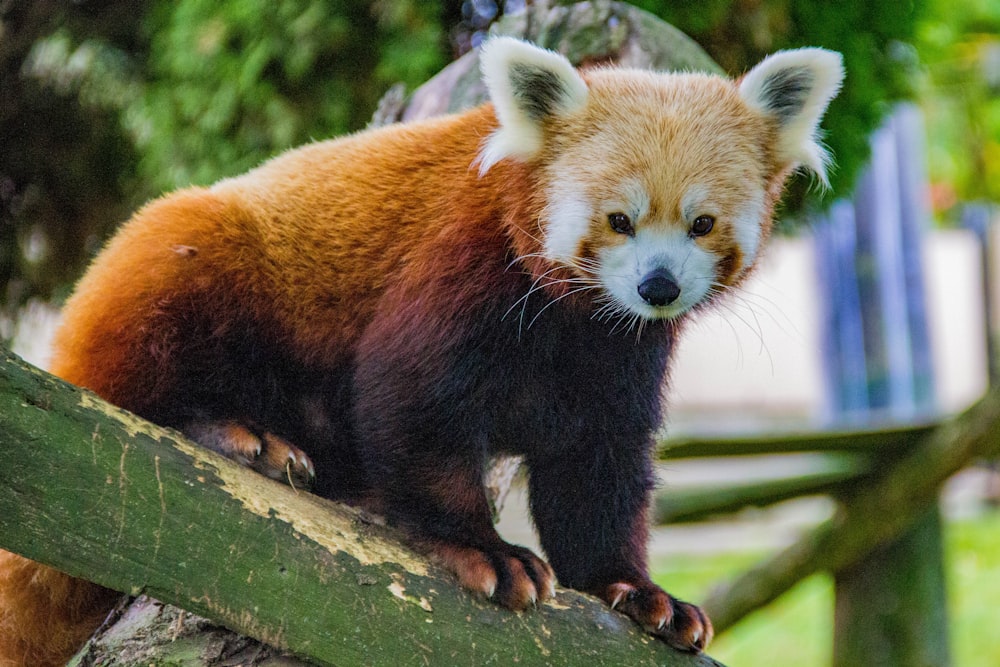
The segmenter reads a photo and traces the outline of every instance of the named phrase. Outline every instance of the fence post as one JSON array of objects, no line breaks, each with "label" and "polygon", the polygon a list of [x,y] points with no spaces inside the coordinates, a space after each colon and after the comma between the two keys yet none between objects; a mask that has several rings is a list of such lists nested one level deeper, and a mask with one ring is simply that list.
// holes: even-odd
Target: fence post
[{"label": "fence post", "polygon": [[943,667],[950,664],[940,513],[936,506],[926,514],[897,541],[879,547],[866,558],[835,574],[835,635],[833,665],[837,667],[856,667],[860,665],[877,665],[881,667]]},{"label": "fence post", "polygon": [[[920,241],[927,218],[922,201],[924,184],[922,128],[918,110],[902,106],[872,138],[872,162],[860,181],[853,203],[838,202],[817,238],[818,265],[827,294],[827,322],[838,326],[824,340],[833,414],[853,421],[874,417],[907,420],[935,413],[930,349],[927,331]],[[935,509],[897,540],[834,575],[836,598],[833,667],[854,667],[863,663],[888,667],[941,667],[950,664],[947,630],[939,512]]]}]

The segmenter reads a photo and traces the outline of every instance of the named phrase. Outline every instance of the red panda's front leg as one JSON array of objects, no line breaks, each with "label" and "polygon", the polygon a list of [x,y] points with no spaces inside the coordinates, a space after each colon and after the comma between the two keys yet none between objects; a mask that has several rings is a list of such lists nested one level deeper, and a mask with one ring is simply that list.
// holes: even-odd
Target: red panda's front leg
[{"label": "red panda's front leg", "polygon": [[529,458],[529,486],[532,514],[544,549],[562,585],[593,594],[635,620],[648,631],[680,650],[700,652],[711,640],[714,631],[708,617],[697,607],[672,597],[650,579],[647,566],[648,510],[652,480],[649,439],[641,434],[617,433],[591,438],[581,433],[571,451],[561,450],[558,456],[535,455]]},{"label": "red panda's front leg", "polygon": [[490,453],[494,396],[485,405],[471,394],[493,393],[481,386],[484,374],[493,375],[490,364],[478,357],[480,340],[458,325],[446,329],[428,321],[416,306],[426,302],[431,289],[424,289],[421,299],[401,299],[402,307],[385,309],[385,318],[374,321],[360,344],[353,383],[353,424],[360,458],[377,497],[375,505],[393,524],[407,531],[413,545],[429,554],[455,574],[463,586],[515,611],[525,609],[554,595],[555,576],[550,566],[528,549],[505,542],[496,531],[482,476]]},{"label": "red panda's front leg", "polygon": [[[555,576],[550,566],[529,549],[505,542],[495,530],[482,479],[483,462],[473,456],[447,455],[414,433],[418,428],[392,435],[384,431],[379,443],[392,443],[390,453],[380,447],[375,456],[378,460],[368,466],[379,492],[381,509],[393,524],[405,530],[414,546],[428,554],[454,573],[463,587],[480,594],[509,609],[523,610],[554,595]],[[383,429],[394,422],[393,416],[384,414],[379,424]]]}]

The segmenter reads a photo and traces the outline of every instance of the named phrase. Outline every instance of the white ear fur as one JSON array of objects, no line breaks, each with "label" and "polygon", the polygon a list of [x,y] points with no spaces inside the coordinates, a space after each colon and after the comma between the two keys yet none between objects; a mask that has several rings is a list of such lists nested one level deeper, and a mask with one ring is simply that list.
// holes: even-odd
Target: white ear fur
[{"label": "white ear fur", "polygon": [[526,159],[535,155],[543,146],[542,124],[545,118],[570,113],[582,107],[587,102],[588,92],[586,83],[566,58],[559,54],[511,37],[494,37],[484,44],[480,57],[482,74],[501,126],[490,136],[482,148],[479,158],[480,174],[485,174],[494,164],[507,157]]},{"label": "white ear fur", "polygon": [[788,165],[802,165],[813,171],[824,185],[828,185],[826,170],[831,158],[819,142],[817,134],[819,122],[829,103],[839,90],[845,74],[840,53],[818,48],[805,48],[779,52],[768,57],[751,70],[739,83],[739,93],[748,104],[776,118],[780,125],[779,157]]}]

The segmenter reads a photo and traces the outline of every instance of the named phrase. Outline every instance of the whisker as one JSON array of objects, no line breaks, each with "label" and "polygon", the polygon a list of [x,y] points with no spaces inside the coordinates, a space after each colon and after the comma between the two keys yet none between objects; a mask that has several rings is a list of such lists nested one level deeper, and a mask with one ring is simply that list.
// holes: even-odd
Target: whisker
[{"label": "whisker", "polygon": [[540,252],[535,252],[518,256],[511,260],[505,268],[505,270],[509,270],[513,266],[518,263],[526,259],[533,258],[545,258],[544,254]]},{"label": "whisker", "polygon": [[620,329],[623,331],[630,331],[635,323],[636,314],[631,312],[623,308],[618,320],[612,328],[608,335],[613,335]]},{"label": "whisker", "polygon": [[583,279],[576,278],[562,279],[550,279],[549,275],[558,270],[559,267],[553,267],[536,278],[525,294],[516,301],[508,310],[501,319],[502,321],[516,307],[518,303],[524,302],[525,307],[527,300],[533,293],[550,285],[562,282],[569,282],[582,281]]},{"label": "whisker", "polygon": [[[775,371],[775,365],[773,356],[768,348],[761,324],[756,312],[753,308],[748,308],[751,315],[752,322],[742,315],[730,304],[725,303],[720,306],[722,310],[738,320],[754,335],[758,342],[758,355],[766,355],[772,376]],[[728,318],[722,318],[733,331],[737,341],[740,341],[739,334]],[[742,355],[742,345],[739,353]]]},{"label": "whisker", "polygon": [[605,320],[627,312],[627,308],[616,299],[607,294],[596,300],[599,302],[603,301],[606,302],[602,305],[592,314],[591,319]]},{"label": "whisker", "polygon": [[636,342],[637,346],[640,343],[643,330],[648,320],[643,317],[638,317],[638,325],[636,333]]},{"label": "whisker", "polygon": [[547,309],[555,304],[559,301],[577,293],[597,288],[600,286],[592,283],[591,285],[586,285],[572,289],[547,303],[543,308],[539,310],[528,324],[526,328],[530,328],[534,323]]},{"label": "whisker", "polygon": [[[541,237],[536,236],[519,225],[514,225],[516,229],[524,234],[540,245],[544,247],[544,242]],[[542,230],[540,221],[538,225],[540,234],[544,237],[544,230]]]},{"label": "whisker", "polygon": [[[755,306],[759,307],[774,325],[783,331],[789,329],[801,338],[803,335],[801,331],[790,317],[783,310],[781,304],[763,295],[751,292],[742,289],[734,293],[736,300],[740,302],[748,308]],[[773,313],[771,309],[775,309],[781,317],[781,320]]]},{"label": "whisker", "polygon": [[[541,274],[536,276],[526,292],[515,301],[507,310],[501,318],[505,319],[520,306],[520,311],[518,328],[519,336],[524,327],[524,321],[529,300],[532,295],[539,291],[554,285],[562,284],[580,287],[574,287],[564,294],[546,304],[528,323],[527,328],[531,327],[544,310],[563,298],[584,290],[597,288],[601,285],[596,279],[601,264],[595,260],[584,258],[574,258],[570,261],[553,262],[553,265]],[[515,258],[507,265],[506,270],[523,261],[532,258],[548,259],[542,251],[521,255]],[[574,269],[583,276],[572,276],[565,278],[553,278],[552,274],[565,268]],[[526,230],[520,230],[531,236]]]}]

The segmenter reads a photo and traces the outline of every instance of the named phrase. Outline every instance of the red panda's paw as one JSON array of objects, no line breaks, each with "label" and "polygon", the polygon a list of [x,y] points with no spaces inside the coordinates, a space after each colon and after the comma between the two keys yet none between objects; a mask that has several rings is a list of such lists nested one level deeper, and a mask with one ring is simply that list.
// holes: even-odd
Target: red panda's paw
[{"label": "red panda's paw", "polygon": [[221,454],[270,478],[287,483],[296,488],[309,488],[315,477],[313,463],[303,451],[276,435],[266,432],[256,432],[241,424],[229,420],[206,422],[202,421],[190,423],[184,430],[187,435],[203,446]]},{"label": "red panda's paw", "polygon": [[457,576],[462,586],[474,592],[482,594],[502,606],[515,611],[525,610],[553,596],[555,592],[555,576],[550,566],[528,549],[501,542],[496,549],[490,551],[438,542],[429,545],[431,553],[447,568]]},{"label": "red panda's paw", "polygon": [[634,585],[626,582],[618,582],[607,587],[601,596],[611,607],[624,613],[639,623],[648,632],[662,639],[675,648],[690,652],[701,652],[710,642],[714,633],[712,625],[706,614],[697,606],[677,600],[652,583]]}]

